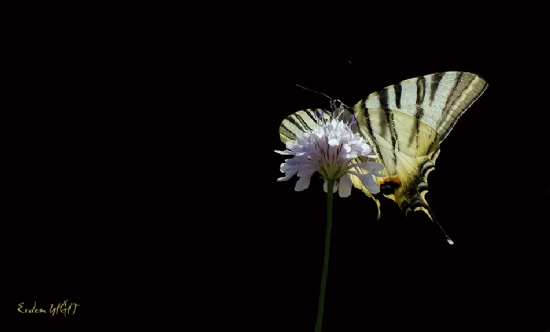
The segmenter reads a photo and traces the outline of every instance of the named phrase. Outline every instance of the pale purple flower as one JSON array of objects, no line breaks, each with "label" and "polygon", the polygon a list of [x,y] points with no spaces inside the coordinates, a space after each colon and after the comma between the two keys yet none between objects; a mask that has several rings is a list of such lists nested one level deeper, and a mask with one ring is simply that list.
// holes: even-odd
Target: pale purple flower
[{"label": "pale purple flower", "polygon": [[[372,149],[361,135],[352,132],[351,125],[354,123],[344,123],[336,113],[332,120],[326,122],[320,115],[317,120],[318,124],[316,128],[297,137],[296,142],[287,142],[285,151],[274,151],[283,155],[292,155],[293,158],[285,160],[280,169],[285,175],[276,181],[286,181],[296,174],[299,178],[295,187],[295,191],[301,191],[309,187],[311,176],[317,171],[325,178],[324,190],[327,190],[327,180],[335,180],[334,191],[338,190],[340,197],[347,197],[351,195],[352,182],[350,174],[358,177],[366,188],[373,194],[379,193],[379,187],[372,176],[384,177],[377,172],[383,169],[383,165],[372,161],[368,161],[361,163],[351,164],[352,160],[360,156],[376,159],[376,155],[371,155]],[[349,169],[359,167],[367,171],[367,174],[361,174]]]}]

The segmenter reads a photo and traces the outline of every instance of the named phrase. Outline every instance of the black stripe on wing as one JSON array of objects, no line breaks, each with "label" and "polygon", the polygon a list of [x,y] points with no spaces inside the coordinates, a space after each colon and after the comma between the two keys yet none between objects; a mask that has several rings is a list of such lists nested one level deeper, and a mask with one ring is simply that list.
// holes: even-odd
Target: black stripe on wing
[{"label": "black stripe on wing", "polygon": [[[443,124],[443,121],[447,120],[447,116],[453,105],[455,101],[462,93],[463,90],[468,87],[468,85],[465,85],[462,91],[457,91],[457,87],[460,83],[464,72],[459,72],[457,76],[454,81],[454,83],[448,94],[445,102],[445,106],[441,113],[439,120],[436,131],[439,132]],[[441,137],[440,141],[443,141],[444,137]],[[454,120],[456,121],[458,118]],[[442,134],[446,135],[445,133]]]},{"label": "black stripe on wing", "polygon": [[[398,139],[397,134],[395,127],[394,115],[392,111],[389,107],[388,98],[388,86],[382,90],[378,92],[379,102],[380,102],[380,106],[384,111],[386,117],[386,121],[390,130],[390,134],[393,156],[393,161],[397,168],[397,153],[399,149]],[[382,131],[384,137],[386,130],[385,126]]]},{"label": "black stripe on wing", "polygon": [[[280,126],[279,131],[281,135],[286,137],[292,141],[296,141],[296,137],[307,131],[313,130],[316,126],[316,121],[315,111],[324,113],[324,117],[329,119],[333,116],[331,112],[323,109],[306,109],[292,114],[283,120]],[[289,125],[293,125],[295,128],[293,128]],[[298,128],[299,132],[296,131]]]},{"label": "black stripe on wing", "polygon": [[429,76],[431,76],[430,81],[431,79],[430,88],[430,97],[429,102],[430,106],[432,104],[434,99],[435,99],[435,94],[439,86],[441,80],[444,74],[445,73],[436,73],[431,75]]},{"label": "black stripe on wing", "polygon": [[401,107],[402,87],[401,84],[396,84],[392,87],[394,87],[395,95],[395,100],[396,106],[399,110]]},{"label": "black stripe on wing", "polygon": [[[444,141],[456,124],[458,120],[473,103],[481,96],[488,86],[487,82],[481,76],[471,73],[463,72],[459,72],[447,97],[440,121],[437,125],[437,132],[440,133],[440,143]],[[448,119],[447,117],[451,109],[456,106],[456,102],[464,102],[462,98],[467,90],[471,99],[466,105],[461,105],[460,113],[454,114],[452,116],[452,122],[444,124],[443,121]],[[476,95],[476,93],[470,89],[480,88]]]},{"label": "black stripe on wing", "polygon": [[381,152],[380,147],[374,135],[374,133],[368,112],[368,110],[365,106],[365,102],[367,101],[368,97],[359,102],[359,112],[361,116],[365,119],[366,123],[366,127],[367,137],[366,138],[374,151],[374,153],[378,156],[380,161],[385,165]]}]

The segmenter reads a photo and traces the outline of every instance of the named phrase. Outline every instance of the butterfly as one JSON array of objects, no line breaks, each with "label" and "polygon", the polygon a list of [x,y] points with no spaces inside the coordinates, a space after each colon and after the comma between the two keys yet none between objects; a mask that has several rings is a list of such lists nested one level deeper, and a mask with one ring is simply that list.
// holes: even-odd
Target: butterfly
[{"label": "butterfly", "polygon": [[[357,121],[351,129],[361,134],[378,157],[373,160],[384,165],[384,170],[378,172],[385,176],[374,178],[384,196],[395,201],[406,214],[410,211],[422,211],[445,232],[435,217],[425,198],[428,188],[427,176],[435,167],[435,162],[440,152],[440,144],[445,140],[462,114],[481,96],[488,86],[487,82],[479,75],[467,72],[449,71],[422,76],[401,81],[371,94],[359,101],[351,108],[337,100],[331,100],[331,111],[320,109],[307,109],[296,112],[282,121],[279,131],[282,142],[295,141],[298,136],[317,127],[318,114],[328,120],[332,119],[332,115],[338,108],[342,113],[343,119],[351,119],[353,115]],[[361,182],[357,177],[351,176],[353,185],[375,201],[378,208],[378,220],[380,217],[380,202]],[[367,161],[366,156],[353,159],[353,165]],[[366,170],[356,166],[353,170],[364,175]],[[448,243],[453,244],[451,239],[447,236]]]}]

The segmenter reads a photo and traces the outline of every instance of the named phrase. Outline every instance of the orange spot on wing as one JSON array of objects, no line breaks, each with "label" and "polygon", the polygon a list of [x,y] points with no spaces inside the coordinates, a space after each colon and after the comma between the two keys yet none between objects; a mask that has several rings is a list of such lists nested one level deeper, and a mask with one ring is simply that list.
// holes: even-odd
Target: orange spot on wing
[{"label": "orange spot on wing", "polygon": [[393,182],[394,183],[400,184],[401,182],[399,178],[400,177],[387,177],[389,178],[384,178],[380,183],[380,184],[389,183]]}]

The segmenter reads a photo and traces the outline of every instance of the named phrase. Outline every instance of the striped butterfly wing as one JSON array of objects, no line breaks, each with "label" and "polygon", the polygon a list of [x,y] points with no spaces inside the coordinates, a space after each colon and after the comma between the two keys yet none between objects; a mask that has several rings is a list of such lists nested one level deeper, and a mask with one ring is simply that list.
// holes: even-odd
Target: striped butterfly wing
[{"label": "striped butterfly wing", "polygon": [[[381,171],[386,177],[376,178],[384,195],[397,203],[404,212],[422,210],[435,222],[439,225],[425,198],[428,188],[427,174],[435,168],[435,162],[439,154],[439,146],[449,134],[459,118],[487,88],[487,82],[478,75],[465,72],[442,72],[405,80],[374,93],[354,105],[354,112],[362,135],[373,144],[373,149],[380,159],[376,160],[385,166],[385,170]],[[357,180],[358,188],[365,190]]]},{"label": "striped butterfly wing", "polygon": [[[404,212],[422,210],[443,230],[437,221],[425,198],[428,188],[427,176],[435,167],[435,161],[439,154],[439,146],[453,128],[458,119],[487,88],[487,82],[478,75],[465,72],[442,72],[405,80],[376,92],[361,100],[351,109],[343,104],[345,118],[349,118],[352,111],[357,120],[358,126],[351,129],[359,131],[368,142],[378,158],[374,160],[384,165],[385,169],[381,172],[385,177],[373,177],[380,186],[381,192],[387,197],[395,201]],[[321,112],[325,119],[331,119],[333,112],[320,109],[307,109],[296,112],[285,119],[281,124],[279,131],[282,142],[295,141],[297,136],[316,127],[315,112]],[[362,184],[358,178],[352,175],[353,185],[374,200],[378,208],[378,218],[380,218],[380,202]],[[366,161],[366,157],[358,157],[351,163],[360,163]],[[359,173],[366,173],[364,169],[355,167],[353,170]]]}]

